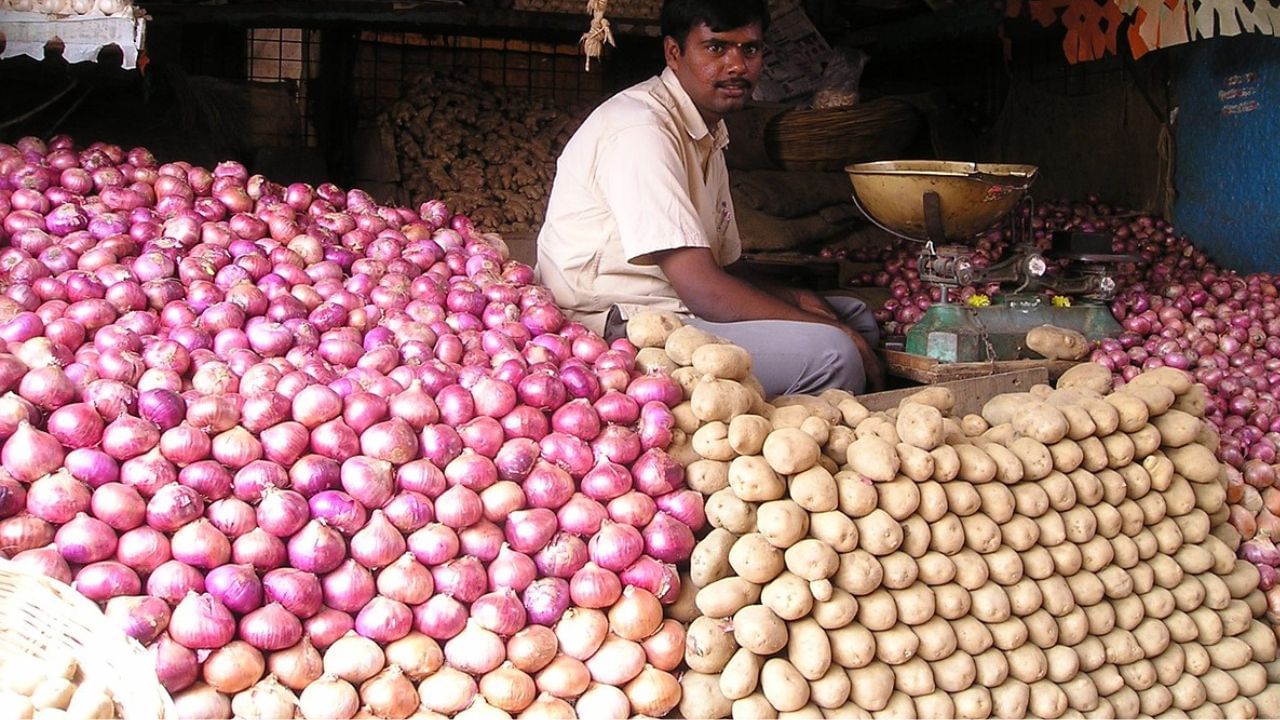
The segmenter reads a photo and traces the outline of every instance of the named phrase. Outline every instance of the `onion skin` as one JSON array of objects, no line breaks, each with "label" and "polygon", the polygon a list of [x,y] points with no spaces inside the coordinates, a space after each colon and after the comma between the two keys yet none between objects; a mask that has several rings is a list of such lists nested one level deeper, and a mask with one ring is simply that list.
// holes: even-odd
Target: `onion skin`
[{"label": "onion skin", "polygon": [[658,631],[642,641],[648,662],[657,669],[669,672],[674,672],[683,660],[685,649],[685,629],[677,620],[669,619],[663,621]]},{"label": "onion skin", "polygon": [[304,637],[299,643],[291,647],[271,653],[267,658],[267,670],[284,685],[296,691],[301,691],[311,683],[320,678],[323,673],[322,657],[308,638]]},{"label": "onion skin", "polygon": [[260,652],[243,641],[234,641],[212,651],[202,665],[202,677],[210,686],[222,693],[233,694],[247,689],[259,680],[265,670],[265,661]]},{"label": "onion skin", "polygon": [[528,673],[536,673],[548,664],[555,656],[560,645],[554,631],[544,626],[530,625],[512,636],[507,642],[506,652],[508,660],[517,668]]}]

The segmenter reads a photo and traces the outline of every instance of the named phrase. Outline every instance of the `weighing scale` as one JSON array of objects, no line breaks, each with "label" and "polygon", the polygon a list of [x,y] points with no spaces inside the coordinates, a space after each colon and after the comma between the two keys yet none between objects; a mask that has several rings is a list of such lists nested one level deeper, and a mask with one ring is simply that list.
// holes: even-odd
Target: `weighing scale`
[{"label": "weighing scale", "polygon": [[[906,352],[945,362],[987,362],[1040,357],[1025,347],[1025,334],[1044,323],[1081,332],[1092,341],[1122,332],[1107,305],[1118,290],[1114,265],[1137,258],[1111,254],[1110,236],[1096,233],[1055,233],[1053,249],[1046,254],[1035,247],[1029,189],[1038,172],[1037,166],[939,161],[887,161],[851,165],[846,168],[854,190],[853,201],[868,220],[891,235],[922,245],[917,262],[921,281],[940,287],[942,303],[933,304],[906,334]],[[978,267],[972,260],[973,249],[964,243],[974,240],[1000,222],[1009,223],[1012,237],[1010,257],[989,267]],[[1012,288],[991,298],[991,305],[984,307],[947,303],[951,292],[966,285],[995,283]],[[1057,306],[1049,295],[1070,298],[1070,307]]]}]

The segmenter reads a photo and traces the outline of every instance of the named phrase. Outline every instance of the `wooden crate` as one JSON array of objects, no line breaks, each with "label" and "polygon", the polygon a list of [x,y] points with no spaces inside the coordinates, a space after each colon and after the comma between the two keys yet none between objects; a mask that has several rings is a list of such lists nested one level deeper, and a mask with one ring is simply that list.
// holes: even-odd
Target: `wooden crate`
[{"label": "wooden crate", "polygon": [[[991,398],[1002,393],[1027,392],[1033,385],[1050,382],[1050,373],[1046,367],[1032,367],[978,377],[930,383],[934,386],[946,387],[952,390],[957,403],[950,414],[957,417],[973,413],[980,413],[982,406]],[[922,387],[913,387],[858,396],[858,401],[873,412],[897,407],[903,398],[920,391]]]},{"label": "wooden crate", "polygon": [[1043,369],[1047,375],[1047,381],[1054,382],[1067,370],[1078,363],[1077,361],[1053,360],[1026,360],[956,363],[944,363],[934,359],[896,350],[881,350],[881,357],[889,374],[925,384],[934,384],[1030,369]]}]

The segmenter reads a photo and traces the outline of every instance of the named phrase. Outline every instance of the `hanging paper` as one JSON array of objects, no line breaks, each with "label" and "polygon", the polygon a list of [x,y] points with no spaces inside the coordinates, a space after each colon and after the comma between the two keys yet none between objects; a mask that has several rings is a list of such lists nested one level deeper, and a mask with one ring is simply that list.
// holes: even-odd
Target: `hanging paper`
[{"label": "hanging paper", "polygon": [[1100,59],[1108,53],[1115,54],[1117,50],[1117,34],[1124,17],[1114,0],[1030,0],[1029,5],[1032,18],[1046,27],[1060,21],[1066,29],[1066,35],[1063,41],[1064,54],[1070,63]]},{"label": "hanging paper", "polygon": [[1186,43],[1190,41],[1189,22],[1186,0],[1120,0],[1120,10],[1131,17],[1126,33],[1134,59],[1140,58],[1152,50]]}]

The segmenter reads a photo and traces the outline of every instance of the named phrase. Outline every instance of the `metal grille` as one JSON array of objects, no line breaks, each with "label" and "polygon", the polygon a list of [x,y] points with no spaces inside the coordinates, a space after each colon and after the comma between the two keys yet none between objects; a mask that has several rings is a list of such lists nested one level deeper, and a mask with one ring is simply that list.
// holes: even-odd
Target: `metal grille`
[{"label": "metal grille", "polygon": [[[256,82],[285,83],[299,108],[302,145],[314,148],[317,144],[317,133],[312,118],[308,89],[310,81],[318,77],[320,54],[320,31],[297,28],[253,28],[246,31],[246,79]],[[299,137],[278,137],[278,146],[297,146]]]},{"label": "metal grille", "polygon": [[485,38],[453,35],[365,31],[359,34],[357,57],[353,74],[353,86],[359,121],[371,121],[398,100],[417,75],[428,70],[444,72],[471,71],[483,81],[508,90],[552,98],[566,103],[597,102],[606,92],[601,72],[586,73],[577,46],[572,44],[510,39]]}]

